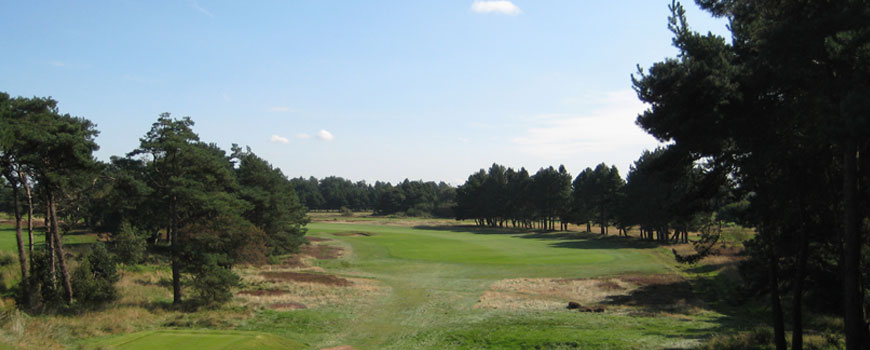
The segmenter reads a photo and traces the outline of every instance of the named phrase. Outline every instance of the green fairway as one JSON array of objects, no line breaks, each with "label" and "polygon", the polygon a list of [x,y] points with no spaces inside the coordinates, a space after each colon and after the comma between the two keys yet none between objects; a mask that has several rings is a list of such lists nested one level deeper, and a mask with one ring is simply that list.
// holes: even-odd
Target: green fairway
[{"label": "green fairway", "polygon": [[100,347],[118,350],[148,350],[155,349],[192,350],[196,349],[219,350],[284,350],[303,349],[305,345],[270,334],[255,332],[174,330],[162,330],[141,332],[122,336],[100,342]]},{"label": "green fairway", "polygon": [[540,310],[514,310],[477,307],[482,297],[493,284],[506,279],[529,278],[573,279],[624,275],[675,274],[665,251],[654,247],[632,247],[630,242],[602,239],[588,239],[583,235],[540,234],[532,232],[496,232],[463,227],[411,227],[357,224],[311,223],[309,235],[339,241],[334,243],[351,249],[341,260],[322,260],[317,263],[329,272],[340,276],[372,278],[388,288],[390,293],[368,304],[284,312],[264,311],[241,328],[270,332],[314,344],[313,349],[350,344],[358,349],[518,349],[535,348],[550,349],[573,348],[620,349],[681,348],[697,345],[696,335],[716,327],[715,314],[708,313],[689,321],[653,315],[629,316],[624,313],[586,314],[566,311],[563,304]]},{"label": "green fairway", "polygon": [[[291,297],[328,301],[297,310],[274,310],[264,307],[229,328],[234,330],[182,331],[156,331],[86,340],[82,344],[85,348],[130,349],[250,349],[295,348],[318,349],[347,346],[357,349],[663,349],[690,348],[699,345],[699,340],[721,330],[723,315],[708,310],[678,311],[608,304],[605,297],[598,299],[608,310],[600,313],[583,313],[566,310],[565,305],[606,279],[621,276],[668,276],[680,278],[666,249],[629,240],[577,233],[547,233],[482,229],[458,226],[411,227],[376,223],[311,223],[308,236],[321,238],[322,244],[344,249],[339,259],[313,260],[312,272],[356,280],[350,287],[300,287]],[[254,278],[246,290],[278,288],[271,284],[259,285]],[[353,289],[365,280],[378,292]],[[529,291],[511,291],[503,288],[528,283]],[[343,289],[338,300],[320,292]],[[569,294],[552,294],[549,288],[568,290]],[[278,337],[262,338],[265,332]],[[288,339],[309,344],[304,347]],[[258,275],[256,268],[246,273]]]},{"label": "green fairway", "polygon": [[[15,233],[15,228],[13,224],[8,224],[4,223],[0,225],[0,251],[13,253],[17,253],[17,245]],[[96,237],[92,235],[80,234],[68,234],[63,236],[63,243],[71,245],[87,243],[92,243],[96,241]],[[45,233],[42,231],[34,231],[34,245],[43,245],[45,241]],[[25,226],[22,231],[22,238],[26,246],[28,244],[28,240],[26,228]]]}]

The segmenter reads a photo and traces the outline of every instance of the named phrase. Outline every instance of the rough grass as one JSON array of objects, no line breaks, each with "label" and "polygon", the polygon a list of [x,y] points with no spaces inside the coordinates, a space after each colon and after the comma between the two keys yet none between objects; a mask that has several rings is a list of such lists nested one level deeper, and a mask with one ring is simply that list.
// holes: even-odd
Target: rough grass
[{"label": "rough grass", "polygon": [[142,350],[163,349],[184,350],[188,349],[231,350],[280,350],[304,349],[305,345],[288,339],[279,337],[272,334],[256,332],[189,330],[157,330],[140,332],[104,340],[92,345],[96,347],[108,348],[116,350]]}]

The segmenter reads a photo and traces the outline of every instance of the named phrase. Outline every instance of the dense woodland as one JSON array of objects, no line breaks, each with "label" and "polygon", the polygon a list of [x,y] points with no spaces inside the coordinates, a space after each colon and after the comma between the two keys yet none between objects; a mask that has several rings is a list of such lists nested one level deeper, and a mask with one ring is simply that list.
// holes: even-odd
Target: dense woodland
[{"label": "dense woodland", "polygon": [[448,218],[453,217],[453,208],[455,204],[455,188],[443,182],[437,183],[433,182],[413,181],[405,180],[395,185],[378,181],[374,185],[368,184],[363,181],[355,182],[339,177],[332,176],[319,180],[313,177],[307,179],[301,178],[294,178],[290,180],[301,202],[309,209],[316,210],[372,211],[377,215],[390,215],[397,214],[411,216],[428,216]]},{"label": "dense woodland", "polygon": [[[404,180],[400,184],[354,182],[339,177],[290,179],[252,151],[235,145],[229,152],[198,139],[191,120],[162,114],[131,152],[105,163],[94,160],[96,128],[89,120],[60,113],[51,98],[15,98],[0,93],[0,169],[4,183],[0,205],[15,216],[21,280],[16,294],[24,310],[47,311],[112,300],[116,263],[140,263],[146,251],[171,268],[174,303],[181,304],[184,290],[192,290],[198,303],[226,301],[238,279],[231,268],[240,263],[264,263],[271,257],[295,251],[303,241],[308,210],[370,210],[381,215],[439,216],[473,220],[479,226],[549,230],[566,229],[570,223],[606,234],[612,226],[623,236],[636,227],[642,238],[664,243],[689,240],[688,232],[700,232],[696,256],[676,256],[689,264],[710,253],[718,235],[717,226],[727,222],[754,228],[757,233],[746,245],[746,258],[741,269],[746,292],[768,302],[776,349],[786,349],[786,330],[791,329],[791,349],[802,349],[804,311],[842,315],[847,350],[866,349],[870,343],[870,234],[870,157],[870,115],[870,6],[864,1],[787,1],[697,0],[706,11],[729,20],[732,40],[691,31],[682,7],[674,2],[669,26],[679,55],[638,71],[632,81],[639,98],[650,107],[637,118],[637,124],[669,146],[643,152],[623,179],[617,168],[603,163],[572,176],[564,166],[541,168],[535,174],[494,164],[473,174],[458,189],[443,183]],[[60,236],[75,223],[110,233],[109,243],[80,256],[73,272]],[[46,245],[34,244],[35,233],[44,233]],[[36,218],[42,219],[46,230],[36,230]]]}]

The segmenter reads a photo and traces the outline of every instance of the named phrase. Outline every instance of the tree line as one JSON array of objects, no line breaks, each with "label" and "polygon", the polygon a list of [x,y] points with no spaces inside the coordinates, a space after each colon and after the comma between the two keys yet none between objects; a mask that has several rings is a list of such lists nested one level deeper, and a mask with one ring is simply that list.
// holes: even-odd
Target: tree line
[{"label": "tree line", "polygon": [[407,179],[395,185],[388,182],[377,181],[374,185],[361,181],[355,182],[339,177],[331,176],[319,180],[313,177],[306,179],[301,177],[290,180],[301,201],[307,208],[315,210],[340,210],[344,208],[348,210],[360,211],[371,210],[377,215],[385,215],[398,214],[415,216],[453,217],[453,210],[456,194],[455,188],[444,182],[435,182],[411,181]]},{"label": "tree line", "polygon": [[598,225],[600,234],[609,234],[609,227],[615,227],[620,235],[627,236],[630,229],[639,228],[641,238],[666,242],[671,241],[688,242],[688,231],[700,231],[716,212],[733,202],[726,179],[721,176],[701,176],[709,171],[705,165],[697,164],[690,159],[680,156],[671,148],[659,148],[653,151],[645,151],[631,167],[625,181],[616,167],[601,163],[594,168],[586,168],[573,178],[564,166],[541,168],[533,176],[524,168],[517,170],[494,164],[487,170],[483,169],[469,176],[466,182],[457,189],[456,220],[472,219],[478,226],[535,228],[555,230],[558,221],[560,230],[567,230],[569,224],[585,226],[587,232],[591,232],[593,223]]},{"label": "tree line", "polygon": [[[98,133],[95,125],[86,119],[59,113],[56,101],[50,98],[14,98],[0,92],[0,174],[9,199],[6,203],[14,216],[17,248],[21,280],[15,292],[21,306],[34,311],[66,308],[110,301],[115,297],[116,263],[141,263],[147,251],[158,261],[169,265],[172,272],[173,304],[182,304],[183,289],[192,289],[196,296],[190,300],[206,303],[227,301],[231,296],[230,289],[240,281],[231,266],[241,263],[265,263],[270,257],[296,251],[303,242],[307,220],[305,209],[296,196],[293,184],[282,172],[248,149],[234,145],[229,153],[210,143],[201,141],[193,129],[194,122],[188,117],[177,119],[163,113],[140,140],[139,146],[124,156],[115,156],[108,162],[100,162],[92,156],[98,146],[94,140]],[[99,242],[86,254],[80,255],[75,272],[70,270],[70,255],[65,249],[61,235],[78,223],[109,235],[108,248]],[[33,235],[40,231],[37,216],[43,217],[45,244],[38,244]]]}]

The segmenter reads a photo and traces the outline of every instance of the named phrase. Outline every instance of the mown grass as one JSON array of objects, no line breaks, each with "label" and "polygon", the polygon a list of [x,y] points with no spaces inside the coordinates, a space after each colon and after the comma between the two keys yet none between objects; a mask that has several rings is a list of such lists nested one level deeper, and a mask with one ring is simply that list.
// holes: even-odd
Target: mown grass
[{"label": "mown grass", "polygon": [[[8,223],[0,223],[0,251],[17,252],[17,244],[14,224]],[[87,234],[81,231],[74,231],[62,236],[64,245],[74,245],[87,244],[96,242],[97,238],[94,234]],[[44,245],[45,239],[45,235],[44,230],[34,230],[34,246],[40,246]],[[22,231],[22,237],[25,245],[29,244],[26,227]]]}]

